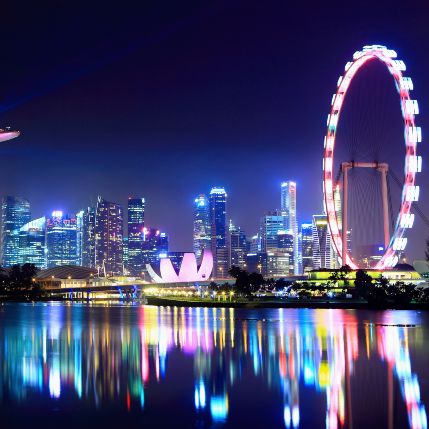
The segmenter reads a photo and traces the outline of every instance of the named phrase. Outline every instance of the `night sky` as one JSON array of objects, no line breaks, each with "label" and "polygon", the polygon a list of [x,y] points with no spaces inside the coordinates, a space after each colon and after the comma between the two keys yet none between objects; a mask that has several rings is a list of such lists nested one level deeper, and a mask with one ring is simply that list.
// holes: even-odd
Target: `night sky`
[{"label": "night sky", "polygon": [[[298,218],[300,223],[322,210],[321,173],[323,140],[330,103],[339,76],[355,51],[367,44],[383,44],[397,51],[415,85],[413,95],[419,102],[421,114],[417,118],[425,139],[420,148],[425,170],[417,179],[423,185],[420,206],[429,216],[428,146],[425,138],[429,133],[429,7],[426,1],[275,1],[230,0],[226,1],[76,2],[56,1],[38,2],[13,1],[2,4],[0,32],[1,55],[0,78],[0,125],[22,130],[22,137],[1,146],[0,194],[22,195],[31,201],[33,218],[60,209],[72,213],[95,202],[97,195],[125,205],[129,195],[145,196],[147,225],[160,227],[170,235],[171,250],[191,250],[193,199],[199,193],[208,193],[212,185],[224,186],[229,194],[228,217],[245,229],[249,236],[256,233],[260,216],[266,211],[280,207],[280,181],[294,179],[298,187]],[[418,218],[408,246],[410,258],[423,257],[424,239],[429,236],[428,227]]]}]

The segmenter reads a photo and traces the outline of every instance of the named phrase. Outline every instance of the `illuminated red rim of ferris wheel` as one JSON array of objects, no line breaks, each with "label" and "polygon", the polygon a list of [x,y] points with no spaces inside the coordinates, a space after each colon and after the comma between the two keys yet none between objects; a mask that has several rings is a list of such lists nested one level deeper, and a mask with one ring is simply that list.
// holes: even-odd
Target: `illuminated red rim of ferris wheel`
[{"label": "illuminated red rim of ferris wheel", "polygon": [[[421,128],[415,126],[415,116],[419,113],[418,102],[410,98],[410,91],[414,89],[411,78],[402,76],[406,68],[403,61],[397,59],[396,52],[380,45],[365,46],[361,51],[354,52],[353,60],[346,64],[344,73],[338,80],[336,93],[332,96],[331,110],[327,120],[327,131],[324,142],[323,171],[323,184],[324,200],[330,232],[334,248],[339,259],[342,259],[342,238],[334,203],[334,186],[333,163],[337,126],[345,97],[351,81],[358,71],[362,67],[369,61],[376,59],[382,62],[388,69],[394,80],[400,99],[402,114],[404,122],[404,136],[406,152],[405,159],[405,170],[404,181],[402,190],[401,205],[389,243],[382,257],[376,265],[374,269],[386,269],[395,266],[398,261],[398,252],[403,251],[407,245],[406,230],[412,228],[414,221],[414,216],[411,212],[412,202],[418,201],[420,189],[415,183],[416,173],[421,172],[422,157],[417,155],[417,144],[422,142]],[[346,264],[355,269],[359,268],[346,251]]]}]

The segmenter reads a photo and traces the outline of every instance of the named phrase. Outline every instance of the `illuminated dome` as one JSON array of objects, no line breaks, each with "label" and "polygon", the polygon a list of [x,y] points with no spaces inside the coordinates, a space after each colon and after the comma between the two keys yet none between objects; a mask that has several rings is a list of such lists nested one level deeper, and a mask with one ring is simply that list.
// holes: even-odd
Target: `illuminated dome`
[{"label": "illuminated dome", "polygon": [[12,131],[8,129],[6,130],[0,129],[0,142],[2,142],[13,139],[19,136],[21,132],[17,131]]}]

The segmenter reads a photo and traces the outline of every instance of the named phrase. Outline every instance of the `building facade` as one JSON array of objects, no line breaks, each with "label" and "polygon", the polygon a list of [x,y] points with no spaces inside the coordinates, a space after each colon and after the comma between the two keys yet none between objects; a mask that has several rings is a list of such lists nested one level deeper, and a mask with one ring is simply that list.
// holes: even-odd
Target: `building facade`
[{"label": "building facade", "polygon": [[2,198],[1,217],[0,253],[1,265],[4,267],[9,267],[20,263],[19,254],[19,229],[31,220],[30,205],[29,201],[23,198],[12,196],[7,196]]},{"label": "building facade", "polygon": [[271,277],[288,276],[294,274],[294,264],[295,260],[294,245],[294,241],[295,237],[292,231],[284,229],[287,224],[285,217],[281,211],[272,211],[264,215],[261,219],[260,225],[261,251],[267,254],[267,275]]},{"label": "building facade", "polygon": [[95,245],[95,213],[96,211],[94,207],[89,207],[83,212],[82,223],[82,261],[81,265],[88,268],[96,268]]},{"label": "building facade", "polygon": [[211,236],[211,249],[213,256],[213,277],[217,279],[222,279],[228,277],[228,245],[227,240],[228,230],[226,218],[226,207],[227,195],[225,189],[221,187],[213,187],[210,192],[209,203],[210,201],[210,214]]},{"label": "building facade", "polygon": [[117,275],[123,273],[123,210],[121,205],[111,202],[105,200],[98,196],[95,218],[95,267],[101,274],[110,275]]},{"label": "building facade", "polygon": [[50,268],[55,266],[68,265],[78,265],[77,240],[77,222],[76,217],[72,217],[65,215],[60,211],[54,211],[51,217],[46,218],[46,249],[47,267]]},{"label": "building facade", "polygon": [[229,226],[229,267],[236,266],[246,270],[246,266],[247,243],[246,236],[243,230],[238,226],[233,225],[231,220]]},{"label": "building facade", "polygon": [[307,273],[313,269],[313,223],[302,223],[300,232],[301,244],[301,251],[302,269],[303,273]]},{"label": "building facade", "polygon": [[297,187],[295,182],[291,181],[286,181],[281,184],[281,213],[285,217],[285,221],[284,230],[292,231],[294,238],[294,273],[299,275],[299,267],[298,234],[297,211]]},{"label": "building facade", "polygon": [[168,236],[165,232],[161,232],[159,229],[146,227],[144,229],[143,252],[143,261],[145,269],[147,264],[151,264],[155,266],[159,264],[159,260],[168,256],[169,246],[169,240]]},{"label": "building facade", "polygon": [[19,263],[24,264],[28,263],[33,264],[40,269],[45,269],[47,264],[46,255],[46,217],[40,218],[30,222],[21,227],[19,231]]},{"label": "building facade", "polygon": [[332,246],[330,232],[326,215],[313,215],[312,228],[312,241],[313,263],[313,269],[319,269],[321,268],[332,269]]},{"label": "building facade", "polygon": [[211,249],[211,232],[210,213],[210,209],[209,202],[205,194],[200,194],[194,201],[194,210],[193,233],[193,250],[198,261],[201,257],[202,253],[204,249]]},{"label": "building facade", "polygon": [[127,223],[128,229],[128,238],[127,261],[126,267],[129,274],[133,276],[139,276],[144,269],[143,256],[143,244],[145,212],[145,198],[128,198],[128,219]]}]

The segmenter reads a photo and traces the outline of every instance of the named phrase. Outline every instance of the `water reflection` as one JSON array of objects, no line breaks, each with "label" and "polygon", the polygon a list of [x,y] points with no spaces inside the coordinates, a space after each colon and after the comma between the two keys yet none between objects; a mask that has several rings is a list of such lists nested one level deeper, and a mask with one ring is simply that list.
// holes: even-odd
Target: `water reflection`
[{"label": "water reflection", "polygon": [[[47,401],[61,400],[66,391],[69,400],[82,402],[99,409],[109,404],[120,404],[128,410],[139,408],[144,414],[147,397],[159,398],[152,385],[159,384],[164,390],[179,389],[181,395],[189,395],[195,419],[209,417],[212,423],[226,426],[234,411],[230,408],[243,397],[234,387],[240,385],[253,391],[256,380],[262,381],[268,393],[263,399],[268,413],[281,413],[282,427],[299,429],[303,418],[313,413],[312,419],[328,429],[359,426],[363,395],[370,401],[381,401],[385,427],[401,427],[399,411],[403,407],[410,429],[427,428],[426,410],[420,394],[419,378],[412,364],[410,345],[420,354],[424,353],[423,340],[424,330],[421,325],[410,327],[397,324],[414,324],[416,316],[406,312],[379,312],[374,320],[364,320],[354,311],[332,310],[268,310],[255,313],[231,309],[136,307],[128,308],[110,307],[50,306],[6,306],[0,314],[0,402],[7,398],[19,404],[27,403],[36,392]],[[173,376],[183,375],[183,386],[170,384]],[[316,395],[313,403],[309,404],[308,395]],[[419,357],[427,363],[427,354]],[[188,380],[192,383],[192,390],[187,388]],[[276,405],[280,400],[282,405],[281,409]]]}]

